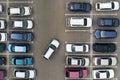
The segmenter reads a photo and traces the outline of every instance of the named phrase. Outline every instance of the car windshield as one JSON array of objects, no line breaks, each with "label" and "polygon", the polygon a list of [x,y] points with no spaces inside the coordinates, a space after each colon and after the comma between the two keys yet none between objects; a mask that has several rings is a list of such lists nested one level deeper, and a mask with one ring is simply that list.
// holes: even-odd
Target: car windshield
[{"label": "car windshield", "polygon": [[99,65],[101,65],[101,60],[99,58],[97,61],[98,66]]},{"label": "car windshield", "polygon": [[2,37],[0,34],[0,41]]},{"label": "car windshield", "polygon": [[20,14],[23,15],[25,14],[25,10],[24,7],[21,7],[20,10]]},{"label": "car windshield", "polygon": [[112,1],[111,5],[112,3],[112,9],[114,9],[114,3]]},{"label": "car windshield", "polygon": [[25,20],[24,19],[23,24],[25,26],[22,26],[26,28],[28,25],[27,21]]},{"label": "car windshield", "polygon": [[106,71],[107,77],[108,79],[110,76],[110,75],[109,71]]},{"label": "car windshield", "polygon": [[106,32],[105,31],[101,31],[101,37],[107,37],[105,36]]},{"label": "car windshield", "polygon": [[85,64],[85,59],[83,57],[81,60],[81,66],[84,66]]},{"label": "car windshield", "polygon": [[84,44],[83,46],[83,50],[85,53],[86,50],[86,46]]},{"label": "car windshield", "polygon": [[27,34],[23,34],[23,40],[27,40],[28,37]]},{"label": "car windshield", "polygon": [[25,71],[25,78],[29,78],[30,74],[29,71]]},{"label": "car windshield", "polygon": [[99,72],[96,72],[96,77],[99,78],[100,78],[100,76]]},{"label": "car windshield", "polygon": [[84,77],[83,76],[83,71],[81,69],[79,73],[80,78]]},{"label": "car windshield", "polygon": [[87,23],[87,19],[84,19],[84,24],[86,27]]},{"label": "car windshield", "polygon": [[11,51],[15,52],[15,45],[14,45],[12,46],[11,47]]},{"label": "car windshield", "polygon": [[27,64],[27,59],[25,58],[26,59],[22,59],[24,60],[24,64]]},{"label": "car windshield", "polygon": [[112,63],[112,59],[111,58],[107,58],[109,59],[108,62],[109,60],[109,65],[113,64]]},{"label": "car windshield", "polygon": [[53,49],[54,50],[57,48],[52,44],[51,43],[49,47]]}]

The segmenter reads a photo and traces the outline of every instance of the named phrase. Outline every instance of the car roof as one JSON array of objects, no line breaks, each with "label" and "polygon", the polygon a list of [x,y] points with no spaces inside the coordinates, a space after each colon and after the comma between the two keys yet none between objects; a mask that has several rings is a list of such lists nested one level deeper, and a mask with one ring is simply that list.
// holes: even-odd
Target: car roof
[{"label": "car roof", "polygon": [[69,72],[70,79],[71,78],[79,78],[79,72]]},{"label": "car roof", "polygon": [[26,52],[27,50],[26,46],[15,46],[15,52]]},{"label": "car roof", "polygon": [[16,72],[16,77],[25,78],[25,72]]}]

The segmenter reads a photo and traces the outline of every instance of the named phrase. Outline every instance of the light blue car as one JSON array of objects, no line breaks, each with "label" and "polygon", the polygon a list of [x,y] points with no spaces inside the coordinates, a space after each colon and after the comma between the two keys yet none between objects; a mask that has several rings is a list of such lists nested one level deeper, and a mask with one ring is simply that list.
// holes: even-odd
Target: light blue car
[{"label": "light blue car", "polygon": [[31,57],[12,57],[12,63],[11,61],[12,65],[33,65],[33,58]]}]

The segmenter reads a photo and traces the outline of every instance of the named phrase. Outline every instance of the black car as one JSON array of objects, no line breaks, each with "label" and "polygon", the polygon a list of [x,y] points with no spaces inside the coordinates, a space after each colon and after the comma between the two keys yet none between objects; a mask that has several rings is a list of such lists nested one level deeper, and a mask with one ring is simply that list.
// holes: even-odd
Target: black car
[{"label": "black car", "polygon": [[6,49],[6,44],[4,43],[0,43],[0,52],[4,52]]},{"label": "black car", "polygon": [[115,52],[116,48],[116,45],[113,43],[94,43],[93,46],[93,50],[96,52]]},{"label": "black car", "polygon": [[99,18],[98,21],[98,25],[101,27],[118,27],[119,25],[119,19],[117,18]]},{"label": "black car", "polygon": [[6,63],[6,58],[4,57],[0,57],[0,65],[5,65]]},{"label": "black car", "polygon": [[76,2],[70,2],[68,5],[68,10],[71,11],[77,11],[90,12],[92,7],[90,3],[86,3]]}]

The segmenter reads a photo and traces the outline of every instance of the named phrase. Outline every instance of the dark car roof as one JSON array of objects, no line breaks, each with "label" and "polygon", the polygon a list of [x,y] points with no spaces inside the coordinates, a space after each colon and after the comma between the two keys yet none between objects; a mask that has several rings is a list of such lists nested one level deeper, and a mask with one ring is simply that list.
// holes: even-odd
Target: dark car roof
[{"label": "dark car roof", "polygon": [[5,51],[6,47],[6,44],[4,43],[0,43],[0,52],[1,52]]},{"label": "dark car roof", "polygon": [[97,52],[115,52],[116,48],[116,45],[113,43],[94,43],[93,46],[93,50]]}]

